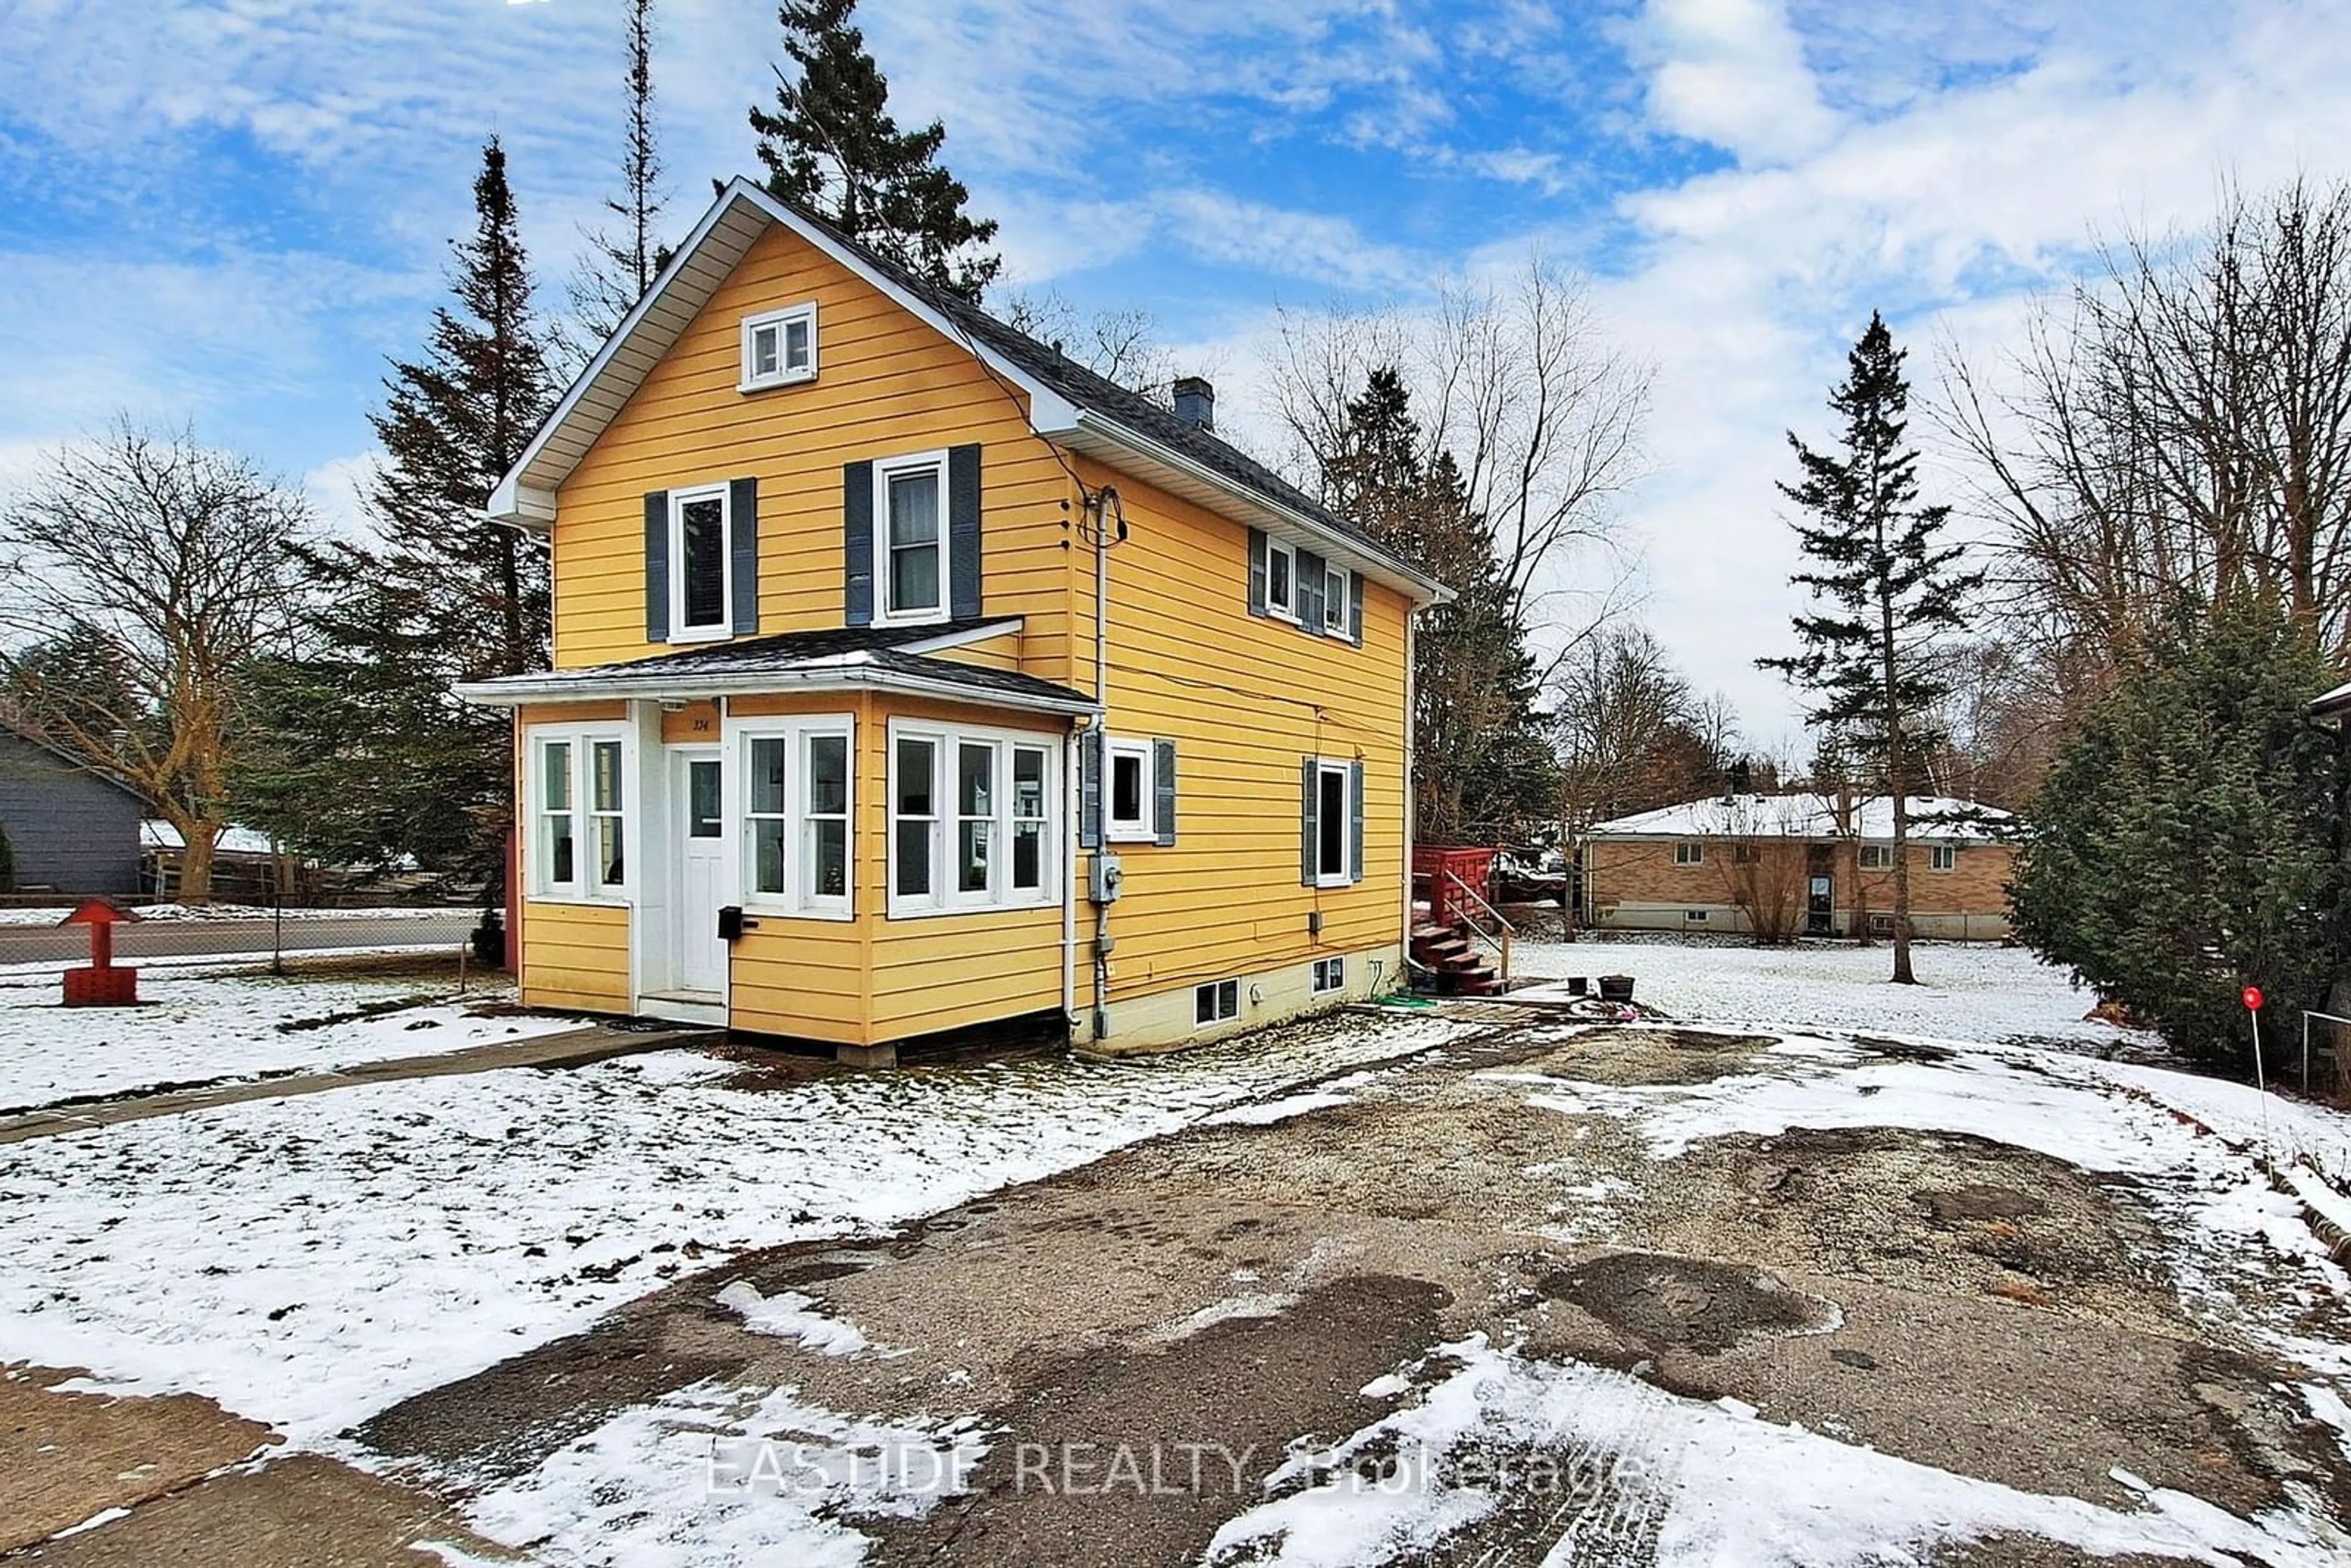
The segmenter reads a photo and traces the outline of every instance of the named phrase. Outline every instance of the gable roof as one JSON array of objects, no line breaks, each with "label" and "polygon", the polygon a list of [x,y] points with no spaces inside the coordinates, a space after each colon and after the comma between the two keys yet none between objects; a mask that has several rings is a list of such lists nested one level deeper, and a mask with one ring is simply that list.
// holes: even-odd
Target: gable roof
[{"label": "gable roof", "polygon": [[[1719,837],[1820,839],[1838,837],[1836,800],[1826,794],[1744,795],[1685,802],[1602,822],[1586,831],[1587,839],[1701,839]],[[1988,843],[1998,839],[2016,819],[2007,810],[1958,799],[1912,796],[1907,799],[1910,836],[1923,842]],[[1877,796],[1855,799],[1851,805],[1856,837],[1870,841],[1891,841],[1893,829],[1892,798]]]},{"label": "gable roof", "polygon": [[489,498],[491,517],[537,529],[552,523],[557,490],[757,241],[775,225],[788,228],[975,357],[1029,398],[1030,424],[1042,439],[1141,478],[1208,509],[1309,547],[1424,604],[1451,598],[1444,586],[1231,444],[905,270],[797,205],[739,176],[726,185],[651,287],[578,377]]},{"label": "gable roof", "polygon": [[63,769],[110,787],[144,805],[148,800],[141,791],[114,773],[92,766],[47,738],[35,728],[0,715],[0,737],[18,742],[46,754],[61,764]]}]

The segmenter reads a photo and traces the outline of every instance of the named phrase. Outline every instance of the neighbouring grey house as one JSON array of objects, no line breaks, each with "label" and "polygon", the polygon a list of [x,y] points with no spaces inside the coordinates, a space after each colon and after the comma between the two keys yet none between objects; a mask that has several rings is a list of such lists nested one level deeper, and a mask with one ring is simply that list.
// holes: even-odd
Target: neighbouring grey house
[{"label": "neighbouring grey house", "polygon": [[129,788],[82,769],[46,744],[0,726],[0,833],[5,836],[14,863],[14,891],[83,894],[136,895],[141,890],[142,800]]}]

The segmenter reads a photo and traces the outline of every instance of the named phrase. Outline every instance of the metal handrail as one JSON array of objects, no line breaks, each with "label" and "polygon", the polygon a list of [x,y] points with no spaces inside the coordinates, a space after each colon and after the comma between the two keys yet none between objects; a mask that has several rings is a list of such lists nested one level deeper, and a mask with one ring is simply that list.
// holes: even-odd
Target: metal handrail
[{"label": "metal handrail", "polygon": [[1473,920],[1465,919],[1464,924],[1482,940],[1498,946],[1499,957],[1499,977],[1505,981],[1509,978],[1512,939],[1515,929],[1511,923],[1455,873],[1448,869],[1441,873],[1473,904],[1500,926],[1499,939],[1490,936]]},{"label": "metal handrail", "polygon": [[[2302,1086],[2306,1092],[2310,1088],[2311,1036],[2311,1019],[2322,1019],[2337,1025],[2351,1025],[2351,1018],[2305,1009],[2303,1014],[2302,1033]],[[2339,1038],[2330,1049],[2338,1082],[2341,1078],[2343,1070],[2341,1043]]]}]

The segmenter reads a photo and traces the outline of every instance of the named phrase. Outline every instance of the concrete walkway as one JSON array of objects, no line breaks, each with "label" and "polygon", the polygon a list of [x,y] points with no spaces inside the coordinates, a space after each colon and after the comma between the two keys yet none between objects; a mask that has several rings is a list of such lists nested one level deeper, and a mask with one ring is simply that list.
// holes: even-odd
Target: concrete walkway
[{"label": "concrete walkway", "polygon": [[491,1043],[455,1051],[385,1060],[339,1070],[230,1082],[34,1111],[0,1118],[0,1145],[234,1103],[295,1097],[371,1083],[490,1071],[513,1067],[561,1068],[721,1038],[722,1030],[695,1028],[642,1030],[591,1026],[519,1040]]}]

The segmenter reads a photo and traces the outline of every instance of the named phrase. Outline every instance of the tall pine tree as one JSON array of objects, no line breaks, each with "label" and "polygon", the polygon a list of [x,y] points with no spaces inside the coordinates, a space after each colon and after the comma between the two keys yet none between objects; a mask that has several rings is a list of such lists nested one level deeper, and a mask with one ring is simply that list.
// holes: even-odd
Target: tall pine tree
[{"label": "tall pine tree", "polygon": [[1894,982],[1916,984],[1911,957],[1907,850],[1909,789],[1925,773],[1918,762],[1930,743],[1934,712],[1949,692],[1932,658],[1937,640],[1964,627],[1964,600],[1983,579],[1958,569],[1965,550],[1938,543],[1949,508],[1919,504],[1917,451],[1905,444],[1908,391],[1900,351],[1877,313],[1848,358],[1848,376],[1830,395],[1829,405],[1844,422],[1839,454],[1823,454],[1789,433],[1803,477],[1781,490],[1809,516],[1794,526],[1813,568],[1792,576],[1824,609],[1793,619],[1802,653],[1757,663],[1785,674],[1812,695],[1806,721],[1831,733],[1892,799],[1894,847]]},{"label": "tall pine tree", "polygon": [[914,274],[975,302],[1000,270],[1001,258],[982,249],[998,232],[995,219],[974,219],[966,210],[969,192],[936,159],[946,135],[941,121],[903,132],[888,111],[888,85],[852,20],[857,0],[785,0],[778,11],[785,53],[798,69],[792,75],[777,67],[776,108],[772,113],[754,106],[748,113],[770,192],[809,209]]},{"label": "tall pine tree", "polygon": [[307,553],[308,565],[326,595],[300,655],[266,662],[254,672],[256,743],[242,785],[252,820],[301,848],[348,862],[390,864],[406,857],[481,884],[493,901],[500,883],[505,824],[511,820],[512,778],[508,726],[503,716],[468,707],[450,695],[453,684],[545,667],[549,654],[549,581],[546,550],[484,515],[490,492],[543,421],[552,399],[545,347],[501,145],[490,140],[475,186],[476,231],[455,246],[452,304],[435,310],[423,356],[393,364],[384,408],[371,418],[386,460],[364,498],[377,538]]},{"label": "tall pine tree", "polygon": [[1415,805],[1416,839],[1427,843],[1484,843],[1521,841],[1556,816],[1562,774],[1537,703],[1537,673],[1511,613],[1511,599],[1485,521],[1470,502],[1466,481],[1449,451],[1423,459],[1426,438],[1411,413],[1408,392],[1397,369],[1384,366],[1370,372],[1364,392],[1349,403],[1339,443],[1321,464],[1325,503],[1455,591],[1454,602],[1422,612],[1415,643]]},{"label": "tall pine tree", "polygon": [[589,251],[569,283],[568,292],[586,352],[575,356],[584,361],[637,303],[668,257],[656,231],[666,204],[654,112],[652,69],[653,0],[628,0],[626,104],[621,195],[605,201],[611,226],[587,234]]}]

